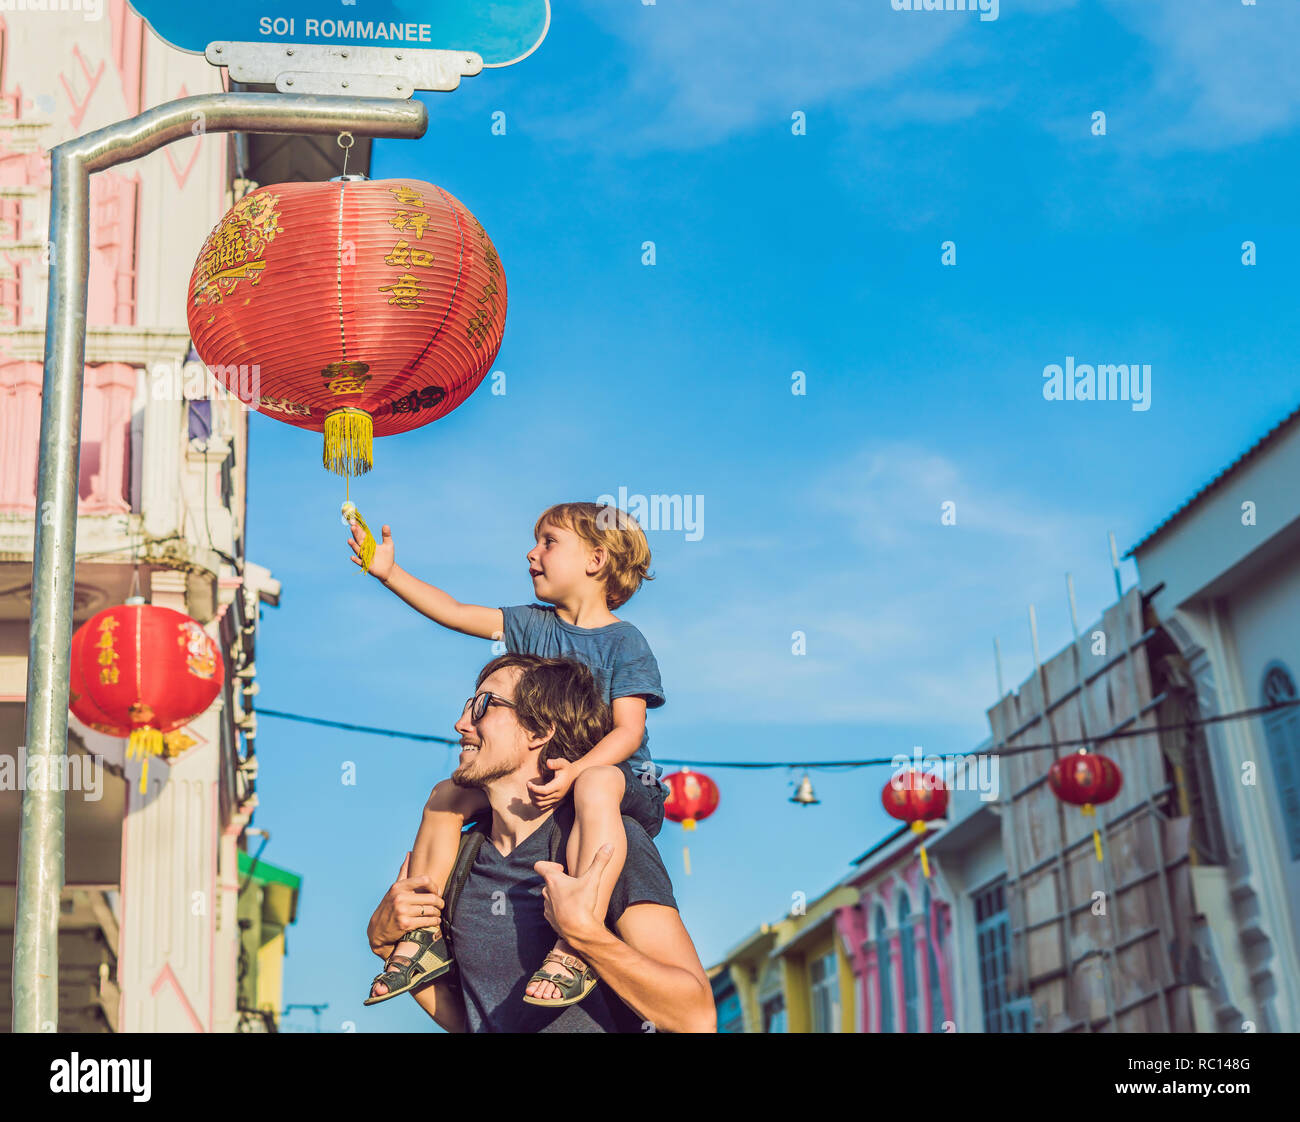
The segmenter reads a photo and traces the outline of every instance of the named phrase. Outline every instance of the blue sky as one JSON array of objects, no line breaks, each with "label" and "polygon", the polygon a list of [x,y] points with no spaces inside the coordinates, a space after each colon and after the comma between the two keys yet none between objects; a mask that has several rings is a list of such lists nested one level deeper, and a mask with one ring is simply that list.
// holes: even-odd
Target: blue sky
[{"label": "blue sky", "polygon": [[[371,175],[421,177],[452,191],[485,224],[510,283],[501,397],[482,390],[446,420],[376,446],[376,470],[353,490],[368,520],[392,524],[400,564],[463,599],[499,606],[531,600],[524,559],[534,518],[549,503],[619,492],[703,496],[703,536],[652,530],[655,579],[619,613],[644,631],[661,664],[668,704],[650,715],[651,752],[672,758],[801,760],[969,750],[987,734],[986,708],[997,700],[991,640],[1000,638],[1008,687],[1031,672],[1026,605],[1036,603],[1044,656],[1070,639],[1064,573],[1073,572],[1085,625],[1115,596],[1105,535],[1128,547],[1300,402],[1291,264],[1300,249],[1294,206],[1300,5],[1003,1],[996,22],[960,13],[894,13],[887,0],[825,2],[791,11],[775,2],[556,3],[549,39],[523,64],[465,80],[456,93],[429,95],[431,127],[422,142],[377,142]],[[253,416],[248,552],[284,583],[282,607],[266,611],[258,643],[259,701],[270,708],[424,732],[448,732],[489,644],[440,631],[351,567],[337,513],[343,487],[319,468],[319,436]],[[422,798],[450,768],[447,750],[262,719],[257,824],[273,832],[265,857],[305,876],[298,924],[289,932],[286,1001],[330,1003],[322,1027],[377,1031],[432,1026],[410,1001],[360,1007],[377,960],[365,950],[363,925],[413,839]],[[789,805],[795,773],[716,770],[722,805],[691,839],[693,875],[683,876],[680,829],[668,823],[658,839],[686,922],[707,965],[801,893],[819,894],[892,827],[878,803],[888,768],[812,773],[821,806]],[[1076,361],[1151,364],[1152,404],[1044,401],[1043,367]],[[956,242],[957,266],[941,265],[941,242]],[[1258,264],[1241,265],[1244,240],[1258,243]],[[940,525],[942,502],[956,502],[957,525]],[[791,395],[792,372],[806,373],[807,395]],[[1091,134],[1094,111],[1107,113],[1107,135]],[[791,135],[793,112],[806,114],[806,136]],[[341,784],[345,761],[357,764],[356,786]],[[806,655],[791,654],[793,632],[806,633]],[[643,242],[655,242],[656,264],[642,265]]]}]

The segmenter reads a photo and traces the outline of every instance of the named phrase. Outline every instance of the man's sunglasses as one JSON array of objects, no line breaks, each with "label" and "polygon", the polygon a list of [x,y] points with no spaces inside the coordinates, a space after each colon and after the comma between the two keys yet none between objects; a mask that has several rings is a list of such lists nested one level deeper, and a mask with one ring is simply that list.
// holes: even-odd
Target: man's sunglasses
[{"label": "man's sunglasses", "polygon": [[476,723],[482,720],[491,705],[496,704],[515,708],[515,704],[511,701],[487,691],[481,691],[471,698],[466,700],[463,711],[469,708],[472,721]]}]

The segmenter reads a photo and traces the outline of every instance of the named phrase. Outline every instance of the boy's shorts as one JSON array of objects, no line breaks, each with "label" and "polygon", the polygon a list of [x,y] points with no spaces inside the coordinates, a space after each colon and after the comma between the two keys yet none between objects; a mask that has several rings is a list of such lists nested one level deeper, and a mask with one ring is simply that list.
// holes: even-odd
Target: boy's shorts
[{"label": "boy's shorts", "polygon": [[625,782],[625,791],[620,807],[621,814],[631,817],[643,827],[652,839],[660,832],[664,818],[664,789],[659,782],[649,784],[625,761],[617,765],[624,774]]}]

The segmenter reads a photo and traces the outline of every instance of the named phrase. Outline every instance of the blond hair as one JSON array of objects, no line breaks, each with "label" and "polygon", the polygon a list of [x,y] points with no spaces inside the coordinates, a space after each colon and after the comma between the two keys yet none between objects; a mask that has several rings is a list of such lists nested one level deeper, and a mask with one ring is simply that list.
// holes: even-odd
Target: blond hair
[{"label": "blond hair", "polygon": [[649,572],[651,553],[643,530],[631,515],[611,505],[588,502],[571,502],[554,505],[543,512],[536,522],[534,536],[538,535],[544,522],[572,530],[588,547],[604,549],[607,559],[599,574],[605,585],[607,607],[612,610],[625,604],[644,582],[655,578]]}]

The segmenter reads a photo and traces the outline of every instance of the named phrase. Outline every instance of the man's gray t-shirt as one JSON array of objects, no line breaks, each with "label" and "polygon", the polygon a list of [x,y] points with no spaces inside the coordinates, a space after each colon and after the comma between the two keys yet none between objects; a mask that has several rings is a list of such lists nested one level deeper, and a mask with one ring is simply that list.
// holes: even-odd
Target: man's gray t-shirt
[{"label": "man's gray t-shirt", "polygon": [[[533,868],[534,862],[548,860],[551,820],[541,825],[507,856],[502,856],[489,839],[485,837],[447,925],[462,988],[470,1032],[643,1032],[643,1021],[602,981],[578,1004],[552,1010],[522,1001],[528,981],[554,946],[558,935],[546,920],[541,890],[545,881]],[[628,843],[627,861],[612,894],[606,922],[611,928],[626,908],[639,903],[653,903],[676,908],[670,879],[653,841],[632,818],[623,817]],[[557,853],[563,864],[563,843]]]},{"label": "man's gray t-shirt", "polygon": [[[620,697],[643,696],[648,709],[660,707],[665,701],[657,662],[644,636],[633,624],[623,621],[596,628],[578,627],[559,618],[554,606],[533,604],[501,608],[504,622],[504,641],[509,652],[534,654],[543,657],[571,657],[590,667],[606,704]],[[654,783],[664,772],[650,761],[648,730],[627,764],[646,785],[663,787]]]}]

